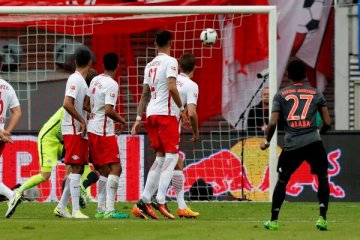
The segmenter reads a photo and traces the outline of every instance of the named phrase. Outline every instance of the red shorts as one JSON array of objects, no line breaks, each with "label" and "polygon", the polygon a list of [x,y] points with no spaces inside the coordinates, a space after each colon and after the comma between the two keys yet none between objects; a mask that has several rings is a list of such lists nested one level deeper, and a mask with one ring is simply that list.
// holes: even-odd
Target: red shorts
[{"label": "red shorts", "polygon": [[0,144],[0,156],[2,156],[3,151],[5,147],[6,143],[5,143],[1,141]]},{"label": "red shorts", "polygon": [[82,138],[80,134],[78,135],[63,135],[65,151],[66,151],[65,154],[64,163],[70,165],[84,165],[88,164],[88,142],[86,139]]},{"label": "red shorts", "polygon": [[146,124],[146,128],[147,132],[152,144],[152,147],[157,151],[167,153],[179,153],[179,128],[178,130],[179,124],[177,118],[174,116],[156,115],[152,115],[147,118]]},{"label": "red shorts", "polygon": [[120,157],[119,148],[117,142],[116,136],[100,136],[89,132],[88,134],[89,140],[89,146],[90,154],[92,159],[92,163],[96,166],[101,166],[112,163],[120,163]]}]

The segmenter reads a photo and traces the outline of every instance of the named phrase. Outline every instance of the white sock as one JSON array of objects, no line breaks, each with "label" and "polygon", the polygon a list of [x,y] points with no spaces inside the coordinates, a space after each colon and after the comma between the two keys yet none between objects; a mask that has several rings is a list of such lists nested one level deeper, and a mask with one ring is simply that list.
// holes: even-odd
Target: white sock
[{"label": "white sock", "polygon": [[113,211],[114,209],[114,204],[117,191],[118,188],[119,178],[118,176],[110,174],[108,177],[108,179],[106,185],[106,211]]},{"label": "white sock", "polygon": [[68,176],[65,183],[65,186],[60,200],[57,206],[58,208],[63,209],[67,207],[68,200],[70,196],[70,180]]},{"label": "white sock", "polygon": [[5,185],[1,182],[0,183],[0,194],[5,196],[7,199],[11,199],[14,195],[15,193]]},{"label": "white sock", "polygon": [[157,189],[159,184],[161,169],[165,160],[165,157],[156,157],[156,158],[149,172],[148,173],[144,190],[142,194],[141,199],[146,203],[150,203],[151,201],[151,197],[153,196]]},{"label": "white sock", "polygon": [[178,160],[179,155],[176,153],[177,154],[171,153],[166,153],[165,157],[165,161],[162,167],[159,181],[158,192],[156,198],[158,203],[161,204],[165,204],[165,199],[167,190],[174,172],[174,168]]},{"label": "white sock", "polygon": [[70,181],[70,192],[72,200],[72,212],[75,213],[75,211],[80,210],[79,202],[80,192],[80,186],[81,176],[80,174],[76,174],[72,173],[69,175]]},{"label": "white sock", "polygon": [[98,211],[105,211],[106,209],[106,189],[107,177],[101,176],[100,175],[98,182],[97,190],[98,200]]},{"label": "white sock", "polygon": [[174,170],[174,173],[172,179],[172,185],[176,193],[177,198],[178,206],[180,209],[186,209],[187,207],[187,206],[184,199],[184,176],[183,171],[179,170]]}]

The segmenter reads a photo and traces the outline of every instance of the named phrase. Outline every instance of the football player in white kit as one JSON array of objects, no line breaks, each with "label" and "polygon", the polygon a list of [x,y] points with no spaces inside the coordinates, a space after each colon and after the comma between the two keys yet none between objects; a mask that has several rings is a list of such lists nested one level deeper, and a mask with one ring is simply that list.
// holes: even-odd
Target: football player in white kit
[{"label": "football player in white kit", "polygon": [[141,122],[141,118],[147,103],[146,114],[146,128],[148,136],[152,142],[152,146],[156,152],[156,158],[148,174],[144,191],[139,201],[133,207],[131,211],[136,217],[159,219],[152,207],[151,200],[152,195],[158,190],[156,198],[158,209],[162,215],[170,219],[176,218],[169,212],[166,205],[165,198],[166,192],[171,180],[175,166],[179,157],[179,137],[177,111],[176,108],[180,110],[181,119],[185,127],[189,126],[188,120],[178,91],[176,85],[176,80],[178,73],[178,64],[176,59],[169,56],[171,45],[171,33],[165,30],[156,33],[156,42],[155,42],[159,55],[146,65],[144,76],[144,80],[142,96],[138,108],[136,121],[131,131],[135,135],[139,130]]},{"label": "football player in white kit", "polygon": [[[53,211],[56,216],[68,218],[89,218],[81,212],[79,204],[81,175],[84,169],[84,165],[88,163],[88,143],[85,137],[86,133],[86,124],[87,114],[84,108],[84,99],[88,89],[85,79],[88,72],[92,64],[91,55],[90,51],[83,49],[79,49],[75,54],[75,59],[76,71],[68,77],[63,105],[65,110],[64,113],[61,126],[64,142],[64,146],[66,150],[64,161],[65,164],[71,166],[71,172],[66,181],[62,196],[57,206]],[[72,200],[72,214],[70,214],[67,209],[67,203],[70,196]]]},{"label": "football player in white kit", "polygon": [[[180,73],[177,78],[177,86],[182,102],[186,107],[192,131],[192,136],[191,141],[195,142],[199,140],[198,120],[197,111],[197,103],[199,92],[198,86],[195,82],[191,80],[195,69],[195,58],[193,54],[189,53],[184,53],[180,58],[179,62],[180,68]],[[172,184],[176,194],[178,204],[178,208],[177,212],[179,217],[194,218],[200,215],[199,213],[191,210],[186,204],[184,200],[184,182],[183,165],[183,161],[180,157],[175,167],[174,172],[172,179]],[[181,123],[179,126],[179,133],[181,130]]]},{"label": "football player in white kit", "polygon": [[[13,88],[10,84],[0,77],[0,156],[1,156],[6,144],[12,142],[11,133],[16,126],[20,119],[21,115],[21,110],[20,106],[19,101]],[[22,195],[15,192],[11,190],[5,185],[0,180],[0,194],[4,196],[9,199],[8,204],[8,209],[5,215],[6,219],[7,218],[11,217],[19,203],[21,203],[22,199]],[[10,110],[11,115],[6,127],[5,129],[6,115],[8,110]],[[0,54],[0,70],[2,67],[2,61],[3,57]]]},{"label": "football player in white kit", "polygon": [[114,203],[118,187],[120,174],[122,170],[120,162],[120,155],[114,128],[114,122],[121,125],[125,125],[125,119],[116,112],[114,108],[117,101],[119,88],[118,84],[114,79],[119,66],[118,64],[119,60],[115,53],[108,53],[103,56],[104,73],[97,76],[91,81],[87,95],[85,98],[85,109],[90,110],[90,119],[88,125],[89,148],[93,163],[96,169],[100,170],[101,174],[98,185],[98,209],[95,215],[96,218],[127,218],[128,214],[119,213],[114,207]]}]

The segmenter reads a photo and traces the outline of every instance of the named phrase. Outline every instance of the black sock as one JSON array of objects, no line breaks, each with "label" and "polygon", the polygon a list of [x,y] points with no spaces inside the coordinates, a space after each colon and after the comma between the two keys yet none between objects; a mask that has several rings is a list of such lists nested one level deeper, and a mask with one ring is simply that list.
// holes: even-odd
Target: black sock
[{"label": "black sock", "polygon": [[291,177],[279,176],[279,179],[275,187],[272,199],[271,217],[271,221],[277,220],[280,210],[282,204],[285,199],[286,190],[286,186],[290,178]]},{"label": "black sock", "polygon": [[92,171],[88,174],[86,179],[84,180],[82,184],[85,189],[89,187],[91,184],[96,183],[99,178],[98,172],[95,170]]},{"label": "black sock", "polygon": [[326,221],[326,215],[328,207],[330,191],[329,188],[328,177],[322,177],[318,176],[318,180],[319,184],[318,189],[318,195],[320,210],[320,216],[322,216]]}]

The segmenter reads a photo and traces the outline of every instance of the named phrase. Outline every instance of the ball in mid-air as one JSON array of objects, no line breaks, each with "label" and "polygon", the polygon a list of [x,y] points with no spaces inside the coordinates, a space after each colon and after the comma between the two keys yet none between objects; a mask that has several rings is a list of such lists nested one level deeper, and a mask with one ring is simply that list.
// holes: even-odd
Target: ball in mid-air
[{"label": "ball in mid-air", "polygon": [[218,37],[216,30],[215,30],[211,28],[205,28],[201,33],[200,38],[203,43],[203,44],[208,45],[213,45],[216,41]]}]

